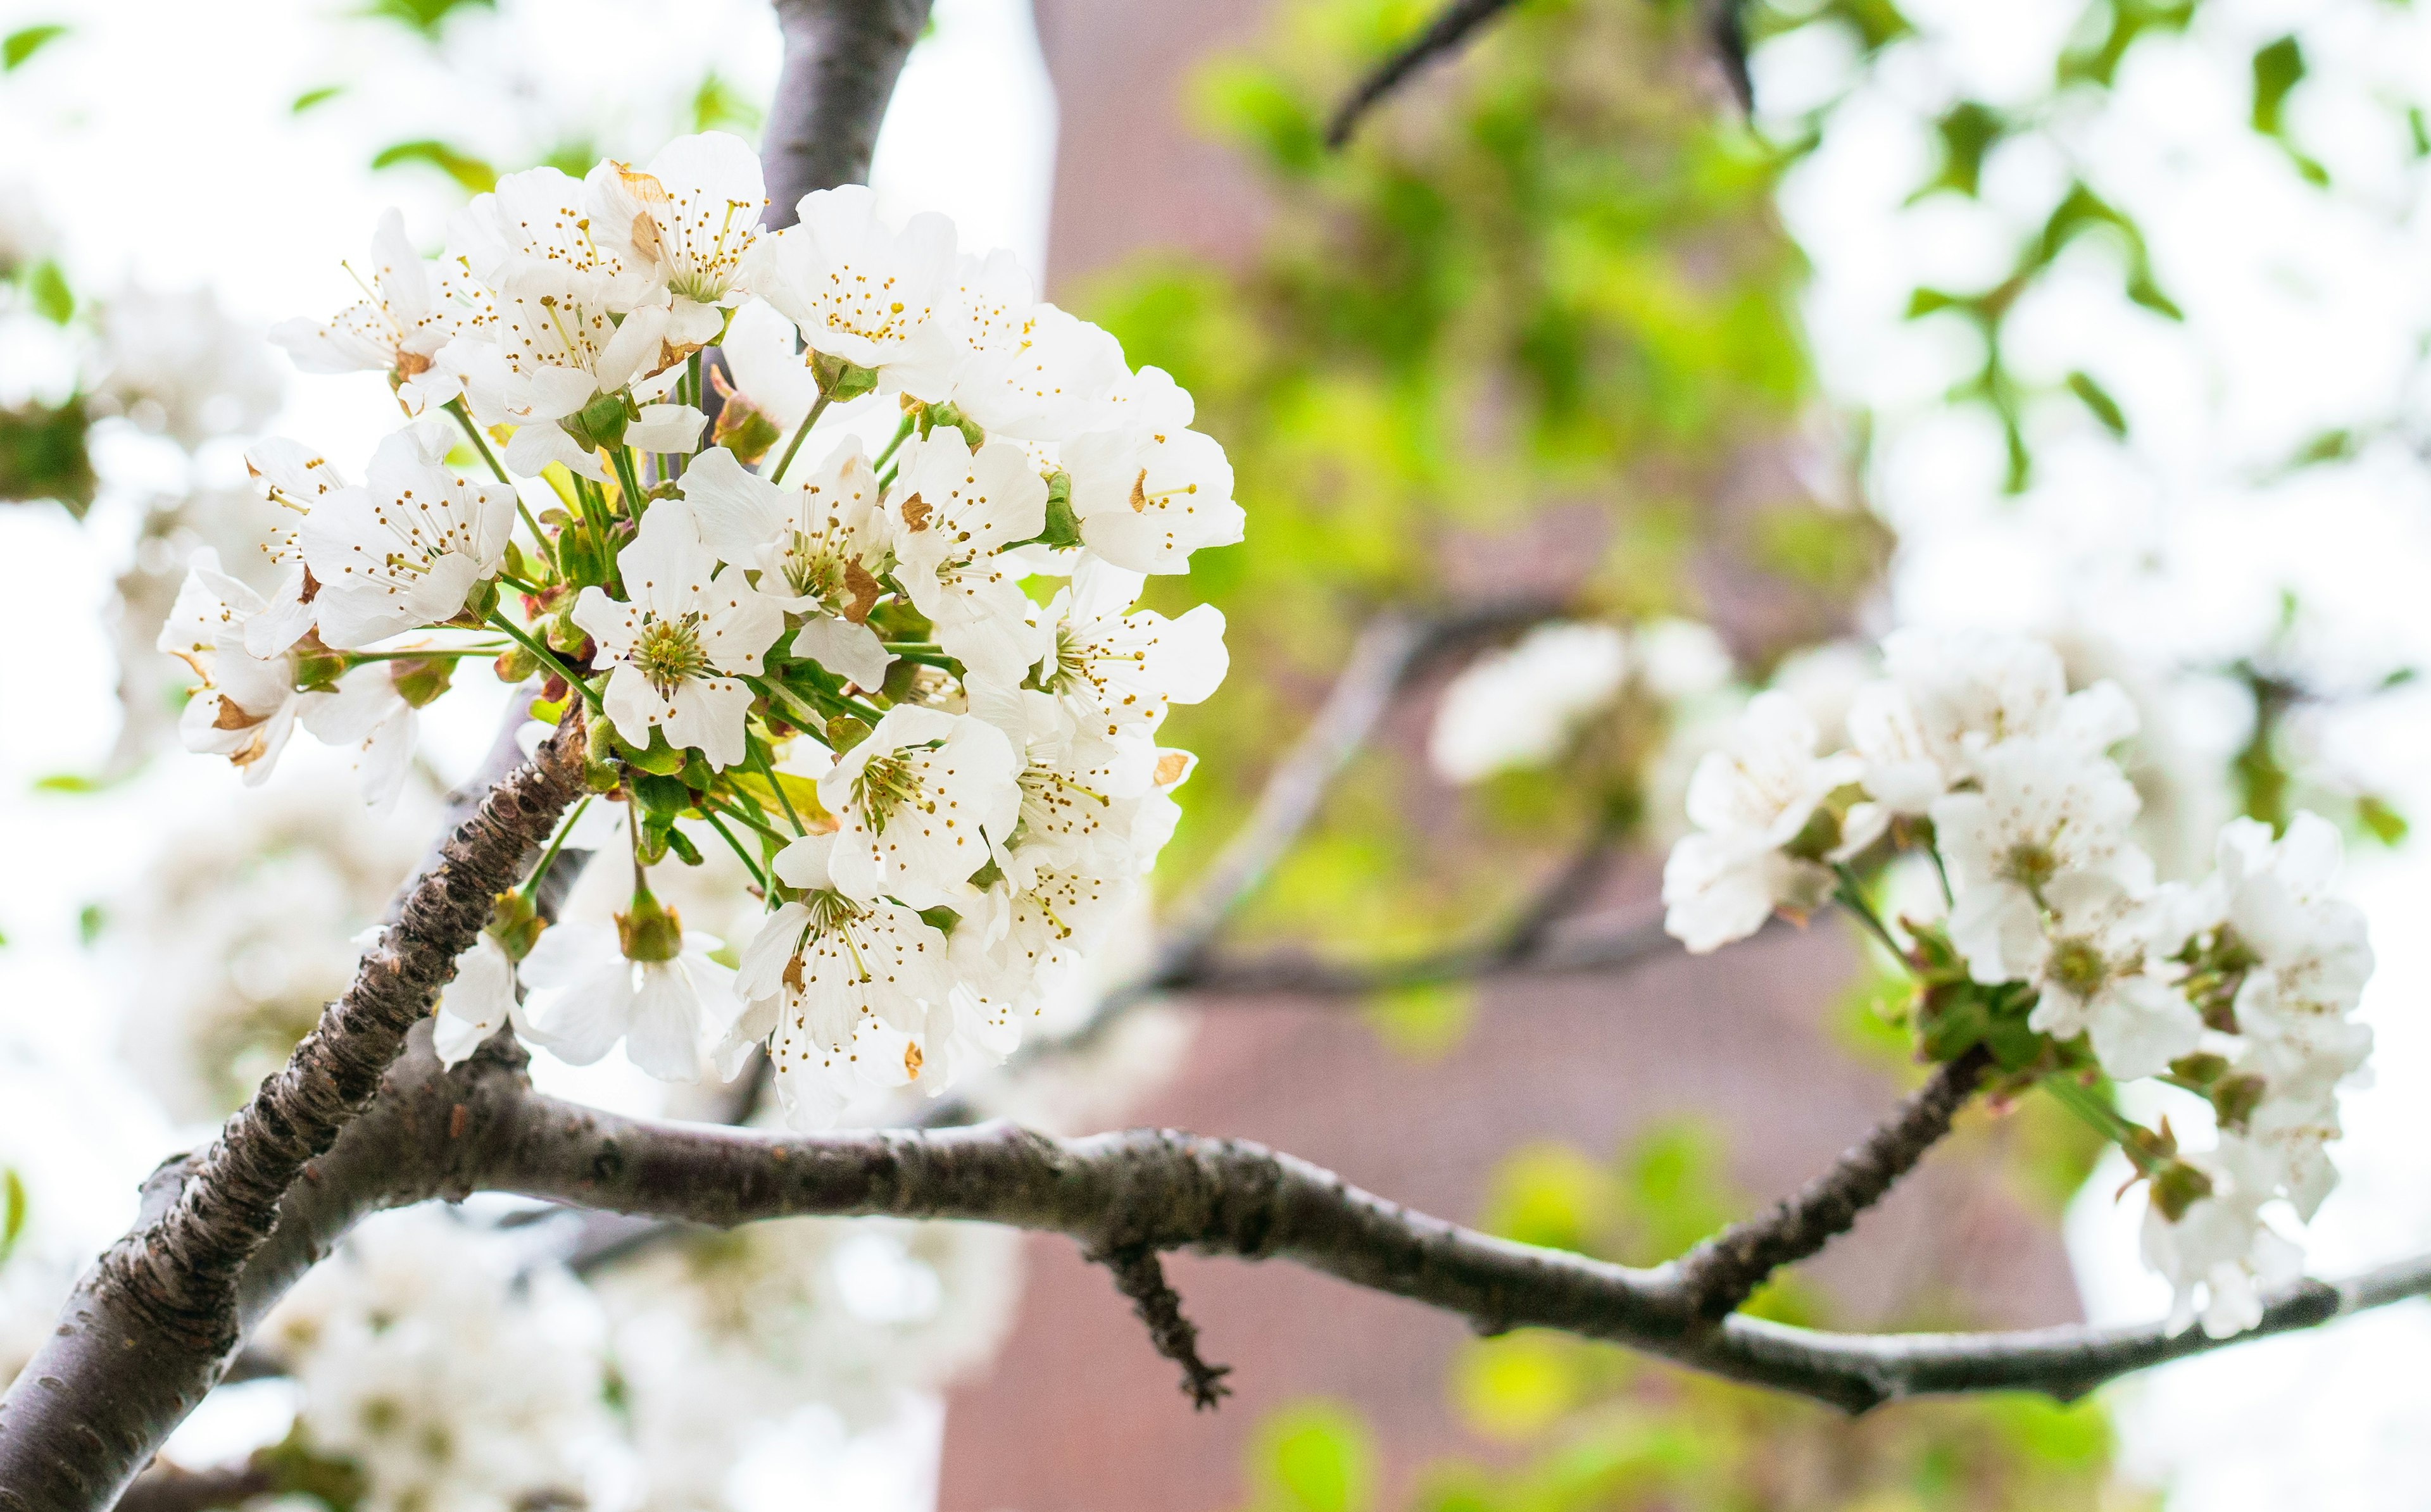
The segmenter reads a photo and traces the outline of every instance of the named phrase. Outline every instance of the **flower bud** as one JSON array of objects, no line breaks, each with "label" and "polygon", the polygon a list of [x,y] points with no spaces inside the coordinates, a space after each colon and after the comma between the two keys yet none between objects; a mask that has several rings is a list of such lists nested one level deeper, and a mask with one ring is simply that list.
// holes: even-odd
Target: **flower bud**
[{"label": "flower bud", "polygon": [[593,451],[614,448],[622,444],[626,429],[633,416],[625,395],[620,392],[599,394],[575,414],[560,421],[561,427],[579,445]]},{"label": "flower bud", "polygon": [[746,464],[760,461],[782,438],[782,433],[772,419],[739,394],[730,394],[722,402],[712,435],[713,444],[725,447]]},{"label": "flower bud", "polygon": [[810,365],[821,395],[831,402],[841,403],[873,391],[880,376],[876,370],[860,367],[828,354],[815,354]]}]

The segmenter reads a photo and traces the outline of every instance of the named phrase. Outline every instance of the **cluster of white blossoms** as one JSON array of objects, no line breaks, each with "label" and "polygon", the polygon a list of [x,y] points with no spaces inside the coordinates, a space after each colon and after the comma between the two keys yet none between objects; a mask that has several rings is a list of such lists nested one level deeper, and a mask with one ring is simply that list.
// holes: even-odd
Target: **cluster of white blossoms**
[{"label": "cluster of white blossoms", "polygon": [[1706,625],[1684,620],[1659,620],[1627,628],[1596,622],[1552,622],[1532,629],[1510,647],[1480,655],[1448,684],[1438,705],[1428,745],[1431,763],[1446,779],[1466,785],[1507,770],[1541,766],[1561,756],[1601,715],[1615,710],[1633,690],[1666,706],[1713,693],[1728,681],[1733,668],[1728,651]]},{"label": "cluster of white blossoms", "polygon": [[[2350,1020],[2373,964],[2360,911],[2332,894],[2341,840],[2326,820],[2302,812],[2277,839],[2266,824],[2238,820],[2220,834],[2216,870],[2200,883],[2162,883],[2130,833],[2139,800],[2111,749],[2137,733],[2136,709],[2114,683],[2070,692],[2059,657],[2045,644],[2019,637],[1899,631],[1884,643],[1884,677],[1857,690],[1846,714],[1850,749],[1820,754],[1814,721],[1785,693],[1757,694],[1725,743],[1698,765],[1685,797],[1692,831],[1675,845],[1663,879],[1668,929],[1698,953],[1752,935],[1777,910],[1800,917],[1833,898],[1863,914],[1919,977],[1917,1026],[1926,1055],[1946,1060],[1982,1043],[2009,1075],[2041,1078],[2117,1138],[2152,1189],[2144,1252],[2176,1287],[2180,1326],[2197,1316],[2214,1336],[2250,1328],[2261,1316],[2257,1286],[2291,1275],[2299,1252],[2265,1220],[2277,1202],[2307,1221],[2337,1179],[2324,1147],[2339,1135],[2338,1095],[2369,1055],[2371,1030]],[[2181,1154],[2165,1121],[2158,1133],[2131,1124],[2082,1085],[2095,1072],[2120,1082],[2156,1077],[2205,1100],[2220,1134],[2212,1150]],[[1903,920],[1910,942],[1902,946],[1873,914],[1866,879],[1903,852],[1926,856],[1939,876],[1946,913],[1936,921]]]},{"label": "cluster of white blossoms", "polygon": [[[545,677],[544,716],[588,708],[590,786],[621,814],[635,888],[612,932],[545,928],[527,888],[507,895],[444,1002],[439,1043],[453,1058],[502,1026],[578,1063],[622,1042],[633,1063],[668,1081],[736,1073],[753,1045],[766,1046],[788,1116],[815,1124],[865,1087],[945,1087],[961,1069],[1008,1054],[1024,1017],[1139,888],[1179,813],[1170,797],[1193,759],[1156,741],[1169,707],[1208,697],[1227,671],[1221,614],[1203,604],[1174,619],[1136,606],[1150,575],[1186,573],[1194,550],[1241,539],[1229,463],[1165,374],[1130,368],[1109,334],[1039,299],[1011,255],[959,256],[951,224],[931,214],[892,226],[861,188],[807,195],[795,226],[765,232],[758,159],[740,140],[712,132],[672,142],[645,171],[608,161],[578,181],[550,168],[508,176],[457,217],[437,264],[415,257],[394,215],[377,229],[365,299],[327,323],[290,322],[275,335],[309,370],[384,372],[409,418],[356,479],[310,448],[282,440],[247,453],[261,492],[299,517],[276,546],[286,576],[263,593],[198,559],[160,640],[200,678],[180,726],[187,744],[264,778],[296,726],[355,754],[368,799],[386,802],[408,771],[419,708],[443,693],[464,658],[495,658],[505,678]],[[769,910],[751,940],[729,943],[687,930],[648,889],[647,867],[731,846]]]}]

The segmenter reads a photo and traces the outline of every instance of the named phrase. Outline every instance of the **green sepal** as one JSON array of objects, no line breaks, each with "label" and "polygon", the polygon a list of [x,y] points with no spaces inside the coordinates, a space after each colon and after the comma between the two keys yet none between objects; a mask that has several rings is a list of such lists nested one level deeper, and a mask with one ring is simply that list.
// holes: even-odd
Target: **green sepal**
[{"label": "green sepal", "polygon": [[832,403],[842,403],[874,391],[879,376],[876,370],[857,366],[832,355],[817,354],[813,357],[810,366],[821,395]]},{"label": "green sepal", "polygon": [[670,825],[664,832],[664,842],[667,849],[673,852],[684,865],[697,867],[703,863],[702,856],[692,839],[679,829]]},{"label": "green sepal", "polygon": [[841,756],[867,739],[871,732],[871,726],[865,722],[852,715],[837,715],[828,721],[824,732],[827,743],[836,755]]},{"label": "green sepal", "polygon": [[622,446],[627,426],[635,416],[622,392],[598,394],[575,414],[559,421],[562,429],[584,449],[595,452]]},{"label": "green sepal", "polygon": [[448,690],[459,659],[454,657],[428,657],[394,661],[390,664],[392,682],[399,695],[411,707],[423,708]]},{"label": "green sepal", "polygon": [[655,817],[673,818],[694,806],[694,795],[681,780],[674,776],[646,773],[634,777],[631,786],[634,797],[644,810]]},{"label": "green sepal", "polygon": [[676,776],[683,768],[686,753],[670,747],[662,730],[653,726],[647,746],[638,748],[619,736],[614,737],[615,747],[622,760],[640,771],[666,777]]},{"label": "green sepal", "polygon": [[495,894],[494,900],[493,917],[485,931],[495,939],[511,960],[520,961],[528,955],[547,924],[539,915],[534,904],[519,890],[511,889]]},{"label": "green sepal", "polygon": [[623,954],[631,961],[661,962],[675,959],[681,952],[681,926],[678,912],[662,906],[645,888],[637,889],[630,908],[614,916]]}]

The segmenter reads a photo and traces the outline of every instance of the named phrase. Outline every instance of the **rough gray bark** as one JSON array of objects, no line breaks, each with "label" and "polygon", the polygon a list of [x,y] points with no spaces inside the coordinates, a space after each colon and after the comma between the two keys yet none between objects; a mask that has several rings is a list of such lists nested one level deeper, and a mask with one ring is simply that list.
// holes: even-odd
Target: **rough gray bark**
[{"label": "rough gray bark", "polygon": [[2431,1254],[2336,1283],[2305,1281],[2272,1294],[2259,1328],[2225,1341],[2155,1325],[2112,1329],[2069,1326],[2004,1333],[1847,1335],[1795,1328],[1735,1314],[1712,1324],[1667,1269],[1636,1270],[1496,1238],[1401,1207],[1295,1157],[1246,1142],[1148,1130],[1059,1140],[1011,1125],[785,1138],[752,1131],[637,1122],[531,1095],[491,1139],[497,1160],[480,1174],[483,1186],[581,1205],[721,1227],[788,1215],[866,1215],[983,1221],[1072,1236],[1091,1254],[1185,1249],[1249,1259],[1281,1258],[1466,1317],[1484,1333],[1534,1325],[1628,1345],[1713,1373],[1815,1399],[1853,1412],[1920,1395],[2029,1389],[2067,1401],[2131,1371],[2431,1292]]},{"label": "rough gray bark", "polygon": [[575,716],[454,831],[437,865],[421,875],[346,992],[204,1154],[156,1171],[140,1222],[80,1280],[56,1331],[0,1403],[0,1509],[107,1506],[213,1383],[241,1339],[240,1278],[270,1237],[283,1200],[365,1106],[488,917],[495,894],[511,886],[580,787],[583,723]]},{"label": "rough gray bark", "polygon": [[795,224],[798,200],[810,191],[866,181],[880,125],[902,67],[929,15],[930,0],[776,0],[775,7],[784,40],[784,61],[769,113],[762,158],[769,203],[765,223],[772,231]]}]

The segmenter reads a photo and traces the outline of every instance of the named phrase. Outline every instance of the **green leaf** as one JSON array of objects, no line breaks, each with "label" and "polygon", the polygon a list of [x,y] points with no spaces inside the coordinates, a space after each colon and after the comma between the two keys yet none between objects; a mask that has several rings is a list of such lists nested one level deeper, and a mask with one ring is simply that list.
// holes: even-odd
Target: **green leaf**
[{"label": "green leaf", "polygon": [[498,174],[492,165],[441,141],[427,140],[396,143],[376,154],[369,166],[376,171],[402,164],[418,163],[435,167],[447,174],[469,193],[484,193],[495,188]]},{"label": "green leaf", "polygon": [[476,8],[495,9],[495,0],[373,0],[360,14],[368,18],[389,20],[412,29],[427,39],[435,41],[448,16],[458,9]]},{"label": "green leaf", "polygon": [[1919,287],[1912,291],[1904,318],[1911,320],[1948,309],[1973,309],[1976,303],[1966,297],[1932,288]]},{"label": "green leaf", "polygon": [[2080,370],[2069,374],[2066,386],[2113,436],[2124,439],[2127,433],[2127,423],[2122,410],[2112,396],[2089,374]]},{"label": "green leaf", "polygon": [[1250,1453],[1250,1472],[1256,1490],[1252,1504],[1261,1512],[1368,1512],[1374,1501],[1375,1453],[1370,1435],[1363,1422],[1339,1404],[1310,1400],[1282,1408],[1262,1424]]},{"label": "green leaf", "polygon": [[746,135],[758,132],[764,114],[755,101],[712,70],[704,75],[692,101],[694,131],[729,130]]},{"label": "green leaf", "polygon": [[107,915],[102,906],[96,903],[84,905],[78,913],[77,927],[80,943],[89,947],[98,939],[107,925]]},{"label": "green leaf", "polygon": [[1990,147],[1999,141],[2006,128],[2003,118],[1980,103],[1970,101],[1961,103],[1935,123],[1942,152],[1940,168],[1935,177],[1910,196],[1909,204],[1944,189],[1974,198],[1979,192],[1982,166]]},{"label": "green leaf", "polygon": [[55,259],[45,258],[33,264],[24,274],[25,291],[36,312],[55,324],[65,325],[73,316],[75,307],[75,296],[59,263]]},{"label": "green leaf", "polygon": [[337,96],[344,91],[344,85],[327,85],[306,91],[295,97],[290,107],[291,113],[299,115]]},{"label": "green leaf", "polygon": [[22,28],[0,39],[0,73],[13,73],[48,43],[67,34],[71,28],[62,24],[42,24]]},{"label": "green leaf", "polygon": [[2276,139],[2285,136],[2283,108],[2288,95],[2305,75],[2306,69],[2301,47],[2295,36],[2284,36],[2255,53],[2252,62],[2254,96],[2251,126],[2257,133]]}]

